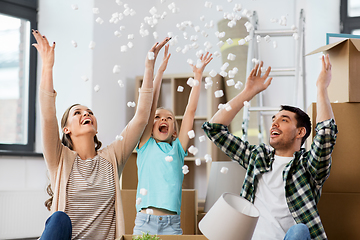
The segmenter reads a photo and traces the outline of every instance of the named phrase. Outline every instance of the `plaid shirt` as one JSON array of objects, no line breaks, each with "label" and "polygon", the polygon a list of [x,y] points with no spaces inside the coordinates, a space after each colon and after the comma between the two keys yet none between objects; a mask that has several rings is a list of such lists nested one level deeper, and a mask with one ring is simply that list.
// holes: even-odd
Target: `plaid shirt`
[{"label": "plaid shirt", "polygon": [[[333,119],[330,119],[316,124],[316,135],[309,151],[302,149],[294,154],[295,157],[287,164],[283,171],[283,179],[285,183],[285,194],[287,203],[290,211],[296,223],[303,223],[307,225],[312,239],[327,239],[316,205],[320,198],[322,186],[330,174],[331,162],[331,155],[336,139],[337,127]],[[253,203],[254,201],[258,180],[257,175],[271,171],[274,158],[275,150],[271,147],[265,144],[257,145],[252,145],[231,134],[226,125],[205,122],[202,127],[211,141],[232,159],[239,162],[247,171],[240,195]]]}]

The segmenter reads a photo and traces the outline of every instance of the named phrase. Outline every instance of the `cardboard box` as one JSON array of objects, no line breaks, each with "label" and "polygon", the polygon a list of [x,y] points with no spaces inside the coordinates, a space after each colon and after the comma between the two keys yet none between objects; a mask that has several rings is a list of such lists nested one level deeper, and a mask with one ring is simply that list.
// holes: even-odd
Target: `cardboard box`
[{"label": "cardboard box", "polygon": [[328,53],[330,57],[330,59],[332,66],[332,80],[328,88],[329,96],[331,102],[360,102],[360,78],[359,80],[360,72],[360,39],[348,39],[341,41],[324,46],[323,46],[306,55],[309,55],[321,52]]},{"label": "cardboard box", "polygon": [[[207,238],[205,236],[201,235],[158,235],[158,238],[159,236],[161,240],[207,240]],[[118,240],[132,240],[133,235],[125,235],[117,239]]]},{"label": "cardboard box", "polygon": [[[183,235],[184,234],[192,235],[190,234],[196,234],[197,214],[198,211],[197,206],[197,190],[186,190],[182,189],[182,201],[180,219],[181,217],[181,227],[183,231]],[[132,234],[135,223],[136,213],[135,203],[136,201],[136,190],[132,190],[126,189],[128,190],[121,190],[121,193],[124,213],[125,223],[125,234]]]},{"label": "cardboard box", "polygon": [[352,239],[359,239],[360,237],[360,194],[358,193],[323,193],[320,200],[318,204],[318,208],[320,215],[324,228],[329,240]]},{"label": "cardboard box", "polygon": [[[332,103],[331,105],[334,113],[335,119],[338,129],[337,140],[332,155],[332,165],[330,175],[323,187],[323,192],[332,193],[360,193],[360,168],[360,159],[359,155],[360,139],[360,130],[359,126],[360,114],[360,103]],[[309,107],[308,112],[312,122],[312,132],[309,137],[307,143],[307,149],[308,149],[315,135],[314,131],[316,124],[316,103],[314,103]]]}]

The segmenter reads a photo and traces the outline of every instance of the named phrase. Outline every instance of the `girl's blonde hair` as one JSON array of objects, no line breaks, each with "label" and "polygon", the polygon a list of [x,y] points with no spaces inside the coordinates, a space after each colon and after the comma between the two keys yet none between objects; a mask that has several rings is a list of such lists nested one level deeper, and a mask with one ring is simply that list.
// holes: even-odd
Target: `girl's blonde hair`
[{"label": "girl's blonde hair", "polygon": [[158,111],[156,110],[160,110],[162,109],[167,111],[171,113],[171,114],[174,119],[174,128],[176,132],[176,136],[173,136],[173,137],[172,141],[176,140],[177,137],[179,133],[179,125],[176,119],[175,120],[175,115],[172,110],[162,107],[159,107],[155,110]]},{"label": "girl's blonde hair", "polygon": [[[61,129],[63,129],[67,124],[68,119],[70,111],[73,107],[80,105],[81,104],[74,104],[72,105],[66,109],[62,117],[61,122]],[[73,143],[69,134],[67,134],[63,133],[62,138],[61,140],[63,145],[67,147],[71,150],[73,150]],[[50,197],[50,198],[45,201],[45,205],[50,212],[51,208],[51,207],[53,199],[53,192],[51,186],[51,184],[49,184],[46,189],[47,192]],[[95,146],[95,150],[96,152],[101,148],[102,144],[98,139],[96,135],[94,137]]]}]

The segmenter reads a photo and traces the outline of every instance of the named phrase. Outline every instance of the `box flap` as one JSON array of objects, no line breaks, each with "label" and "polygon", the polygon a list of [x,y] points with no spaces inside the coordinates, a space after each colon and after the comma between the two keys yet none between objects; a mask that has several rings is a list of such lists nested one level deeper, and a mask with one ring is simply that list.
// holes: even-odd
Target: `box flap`
[{"label": "box flap", "polygon": [[[317,53],[329,50],[330,49],[348,40],[349,39],[345,39],[334,43],[323,46],[305,55],[306,56],[307,56]],[[358,44],[360,44],[359,42]]]},{"label": "box flap", "polygon": [[358,51],[360,51],[360,39],[350,39],[350,40]]}]

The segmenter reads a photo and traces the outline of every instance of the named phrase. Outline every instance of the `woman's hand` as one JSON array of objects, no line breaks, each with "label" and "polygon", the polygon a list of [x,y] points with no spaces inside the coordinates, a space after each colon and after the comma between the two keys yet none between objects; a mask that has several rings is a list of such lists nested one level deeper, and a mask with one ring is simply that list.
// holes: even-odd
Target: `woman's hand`
[{"label": "woman's hand", "polygon": [[48,68],[52,68],[54,64],[54,53],[55,43],[54,41],[51,47],[46,37],[40,34],[41,33],[37,30],[32,30],[32,33],[35,38],[37,42],[37,43],[32,44],[37,50],[41,57],[43,65],[43,68],[50,67]]}]

